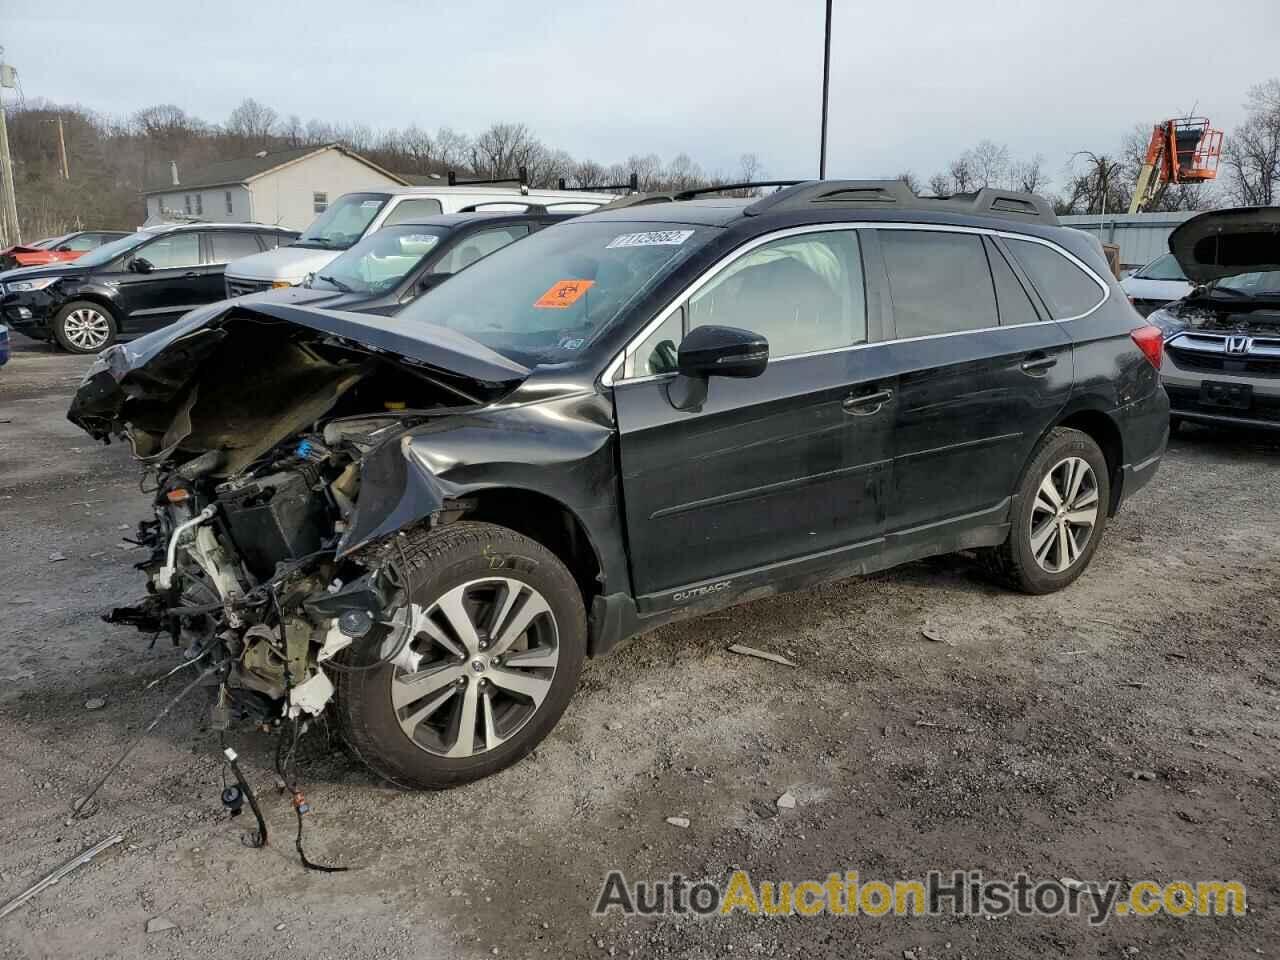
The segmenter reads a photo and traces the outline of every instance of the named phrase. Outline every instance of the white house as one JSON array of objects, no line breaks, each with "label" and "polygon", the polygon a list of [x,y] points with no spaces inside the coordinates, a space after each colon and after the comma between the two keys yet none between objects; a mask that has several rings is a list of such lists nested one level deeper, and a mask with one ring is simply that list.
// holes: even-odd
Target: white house
[{"label": "white house", "polygon": [[405,185],[409,182],[336,143],[285,150],[265,151],[250,157],[220,162],[189,172],[180,170],[175,162],[170,165],[170,176],[162,183],[153,184],[145,192],[146,226],[179,218],[223,222],[257,222],[302,231],[340,195],[357,190]]}]

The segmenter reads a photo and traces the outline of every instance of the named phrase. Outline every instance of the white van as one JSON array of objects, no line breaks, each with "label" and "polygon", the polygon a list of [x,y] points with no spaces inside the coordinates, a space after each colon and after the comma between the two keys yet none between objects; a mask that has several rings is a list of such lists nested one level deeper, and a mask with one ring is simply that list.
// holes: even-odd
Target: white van
[{"label": "white van", "polygon": [[617,199],[614,194],[507,187],[429,186],[362,191],[344,194],[328,207],[291,245],[229,262],[225,272],[226,296],[235,297],[273,288],[300,284],[307,275],[318,271],[367,234],[392,224],[416,222],[426,216],[458,212],[480,204],[488,212],[520,211],[535,203],[552,212],[585,212]]}]

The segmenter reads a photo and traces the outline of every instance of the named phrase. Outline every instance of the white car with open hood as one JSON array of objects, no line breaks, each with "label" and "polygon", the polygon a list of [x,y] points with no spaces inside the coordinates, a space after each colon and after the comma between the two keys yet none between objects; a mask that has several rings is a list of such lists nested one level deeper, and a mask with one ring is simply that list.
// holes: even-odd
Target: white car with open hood
[{"label": "white car with open hood", "polygon": [[307,275],[319,271],[364,236],[388,225],[416,222],[427,216],[478,209],[489,212],[524,211],[536,206],[545,208],[548,212],[573,213],[589,211],[617,199],[613,193],[562,190],[538,190],[513,186],[464,186],[410,187],[355,192],[342,195],[321,214],[293,244],[231,262],[225,272],[226,295],[230,298],[301,283]]}]

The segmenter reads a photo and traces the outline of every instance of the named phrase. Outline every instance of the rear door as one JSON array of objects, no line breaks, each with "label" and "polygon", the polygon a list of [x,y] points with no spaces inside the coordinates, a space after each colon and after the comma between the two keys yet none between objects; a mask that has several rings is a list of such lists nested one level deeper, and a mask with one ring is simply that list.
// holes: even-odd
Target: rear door
[{"label": "rear door", "polygon": [[[868,304],[858,232],[853,230],[801,231],[756,242],[709,272],[631,348],[613,392],[620,437],[623,492],[635,587],[643,611],[686,603],[708,590],[739,590],[815,566],[824,567],[876,553],[884,519],[882,507],[890,464],[884,400],[864,399],[880,390],[877,348],[868,344],[880,329],[878,303]],[[667,398],[679,342],[689,329],[704,324],[735,326],[764,335],[770,341],[770,361],[764,374],[754,379],[711,378],[706,403],[699,410],[677,410]]]},{"label": "rear door", "polygon": [[126,329],[132,332],[143,332],[166,325],[194,307],[208,301],[203,290],[202,257],[200,236],[196,231],[185,230],[165,233],[134,251],[128,260],[144,259],[151,266],[148,272],[127,269],[115,277],[120,294],[118,302],[124,307]]},{"label": "rear door", "polygon": [[223,299],[226,295],[224,277],[227,264],[236,260],[262,252],[263,248],[257,231],[227,229],[223,230],[211,230],[202,232],[205,249],[205,262],[201,269],[200,290],[201,302],[212,302]]},{"label": "rear door", "polygon": [[887,362],[897,376],[893,431],[894,487],[888,510],[886,545],[890,549],[942,541],[948,550],[963,545],[952,540],[975,528],[1004,522],[1014,486],[1034,444],[1067,402],[1073,382],[1071,346],[1066,331],[1043,312],[997,242],[979,231],[903,225],[878,229],[882,273],[894,328]]}]

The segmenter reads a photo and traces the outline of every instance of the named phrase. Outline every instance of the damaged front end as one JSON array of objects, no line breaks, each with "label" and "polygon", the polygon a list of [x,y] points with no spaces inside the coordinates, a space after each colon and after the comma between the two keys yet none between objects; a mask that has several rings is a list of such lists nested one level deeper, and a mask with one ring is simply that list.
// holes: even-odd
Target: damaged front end
[{"label": "damaged front end", "polygon": [[138,567],[147,577],[145,598],[115,610],[106,618],[153,634],[168,633],[189,657],[219,664],[213,726],[224,729],[236,716],[264,723],[283,716],[321,713],[334,693],[332,674],[351,667],[348,647],[365,637],[378,657],[393,658],[406,644],[412,626],[393,532],[383,522],[404,492],[376,455],[416,427],[490,403],[516,388],[528,371],[469,339],[443,329],[280,304],[223,304],[135,342],[106,351],[86,376],[69,410],[69,418],[98,439],[124,438],[144,465],[146,487],[153,495],[153,515],[139,524],[137,542],[151,553]]}]

